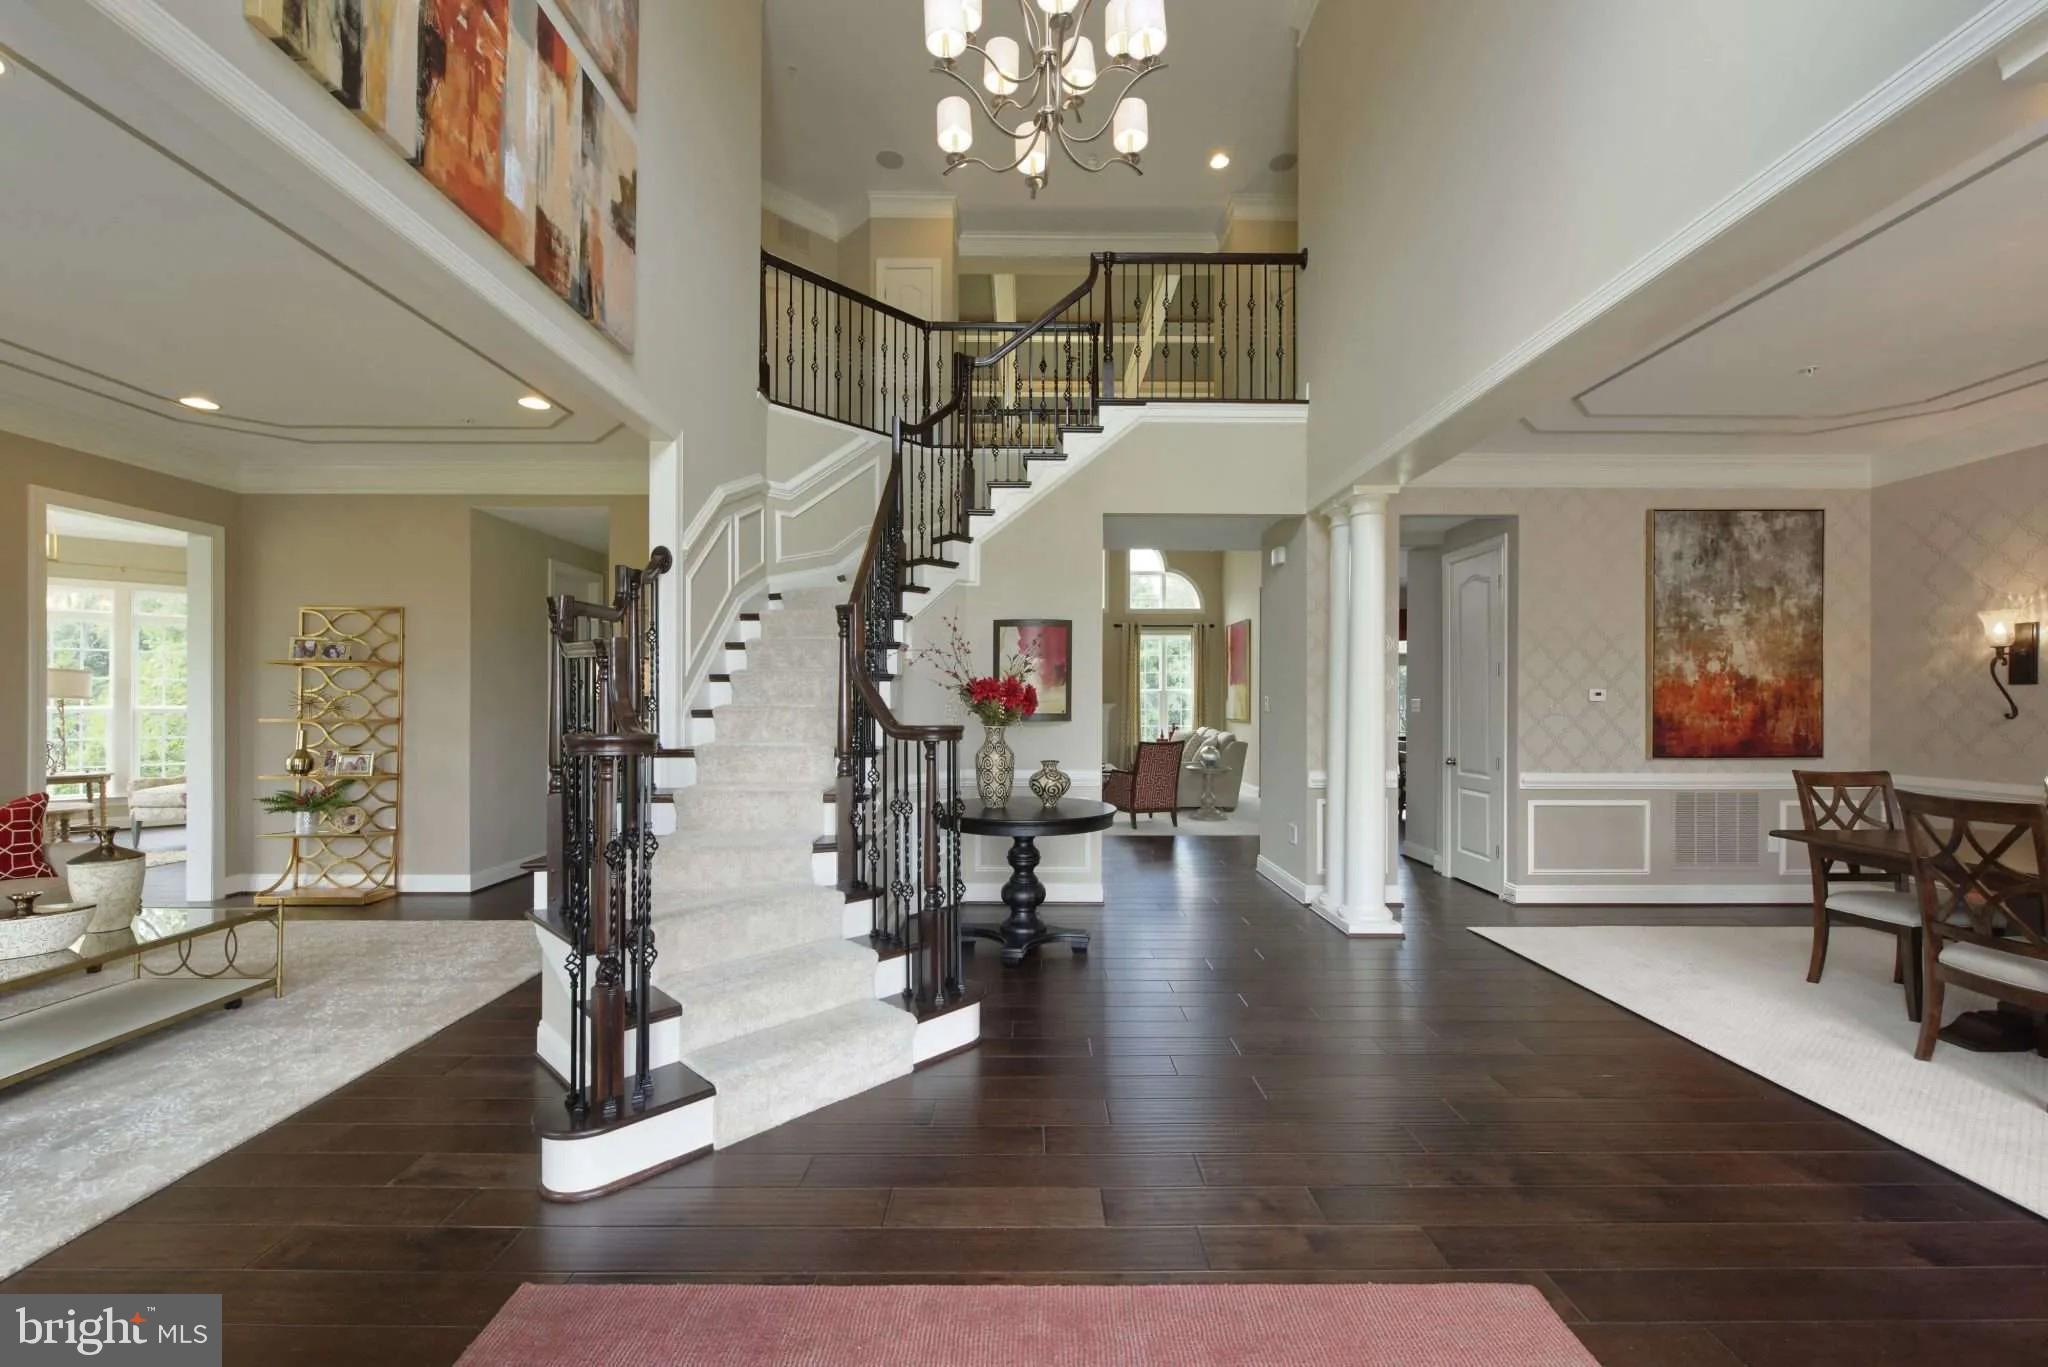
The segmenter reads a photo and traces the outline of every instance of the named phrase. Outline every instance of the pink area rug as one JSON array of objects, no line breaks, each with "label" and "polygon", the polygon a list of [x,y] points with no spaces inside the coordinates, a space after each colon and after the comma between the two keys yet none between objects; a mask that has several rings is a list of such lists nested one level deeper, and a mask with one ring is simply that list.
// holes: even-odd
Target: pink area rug
[{"label": "pink area rug", "polygon": [[1017,1363],[1037,1367],[1308,1367],[1334,1363],[1354,1367],[1593,1367],[1594,1361],[1534,1287],[1500,1284],[1201,1285],[996,1287],[992,1286],[528,1285],[521,1288],[464,1354],[459,1367],[734,1367],[911,1367]]}]

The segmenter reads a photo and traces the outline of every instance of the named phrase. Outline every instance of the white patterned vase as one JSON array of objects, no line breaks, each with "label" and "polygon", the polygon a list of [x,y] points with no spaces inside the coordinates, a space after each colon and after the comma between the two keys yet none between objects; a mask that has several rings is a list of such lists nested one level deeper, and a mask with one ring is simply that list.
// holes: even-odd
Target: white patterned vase
[{"label": "white patterned vase", "polygon": [[1056,760],[1042,760],[1040,769],[1031,776],[1028,786],[1044,807],[1055,807],[1071,788],[1071,777],[1058,768]]},{"label": "white patterned vase", "polygon": [[986,724],[984,741],[974,758],[979,798],[985,807],[1002,807],[1007,805],[1014,782],[1014,757],[1005,739],[1005,727]]},{"label": "white patterned vase", "polygon": [[84,933],[125,929],[140,910],[147,860],[142,852],[116,846],[112,827],[97,831],[99,847],[70,861],[64,869],[69,899],[76,904],[92,903],[92,912]]}]

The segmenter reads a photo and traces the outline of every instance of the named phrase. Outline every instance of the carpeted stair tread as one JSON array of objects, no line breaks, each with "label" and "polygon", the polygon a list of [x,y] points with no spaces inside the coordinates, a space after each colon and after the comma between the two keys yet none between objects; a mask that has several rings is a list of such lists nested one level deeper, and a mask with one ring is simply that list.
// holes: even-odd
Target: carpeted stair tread
[{"label": "carpeted stair tread", "polygon": [[677,791],[674,800],[680,836],[686,839],[693,833],[703,831],[781,832],[793,840],[807,833],[813,838],[825,832],[825,816],[821,787],[816,781],[779,784],[746,784],[694,785]]},{"label": "carpeted stair tread", "polygon": [[727,786],[760,783],[785,784],[809,783],[820,790],[836,776],[836,761],[830,749],[815,744],[792,741],[718,741],[696,748],[696,779],[699,785]]},{"label": "carpeted stair tread", "polygon": [[775,832],[735,830],[681,829],[663,838],[654,869],[656,910],[669,905],[687,905],[783,885],[813,888],[814,853],[809,842],[816,838],[791,831]]},{"label": "carpeted stair tread", "polygon": [[833,938],[704,967],[662,974],[657,964],[656,984],[682,1004],[681,1043],[685,1051],[710,1047],[744,1035],[770,1029],[831,1006],[873,1000],[877,955],[865,944]]},{"label": "carpeted stair tread", "polygon": [[846,900],[838,890],[811,884],[784,883],[744,888],[684,901],[658,903],[653,911],[659,970],[687,973],[806,945],[842,941]]},{"label": "carpeted stair tread", "polygon": [[684,1051],[684,1061],[718,1088],[713,1144],[721,1148],[911,1072],[915,1019],[907,1012],[873,998],[816,1013],[702,1049]]}]

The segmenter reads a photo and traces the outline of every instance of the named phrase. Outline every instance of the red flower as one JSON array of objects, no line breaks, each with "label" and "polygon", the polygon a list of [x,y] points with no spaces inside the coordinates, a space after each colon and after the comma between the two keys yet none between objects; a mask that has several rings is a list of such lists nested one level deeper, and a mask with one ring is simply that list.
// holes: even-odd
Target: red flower
[{"label": "red flower", "polygon": [[1023,718],[1028,718],[1034,715],[1038,707],[1038,697],[1035,686],[1026,685],[1023,690],[1022,703],[1020,713]]}]

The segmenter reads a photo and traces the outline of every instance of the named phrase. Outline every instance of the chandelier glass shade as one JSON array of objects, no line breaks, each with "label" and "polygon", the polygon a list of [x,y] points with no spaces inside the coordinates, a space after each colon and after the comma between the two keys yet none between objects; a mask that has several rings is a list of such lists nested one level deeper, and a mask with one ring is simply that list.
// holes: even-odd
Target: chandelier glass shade
[{"label": "chandelier glass shade", "polygon": [[[1119,163],[1142,175],[1140,155],[1149,142],[1148,107],[1132,88],[1163,66],[1167,35],[1164,0],[1104,0],[1101,48],[1081,31],[1098,0],[1018,0],[1023,40],[1003,35],[980,38],[984,0],[923,0],[926,50],[935,58],[935,71],[956,81],[967,93],[943,98],[937,106],[936,137],[949,173],[966,165],[1023,175],[1034,197],[1048,182],[1053,146],[1081,170],[1097,173]],[[1008,140],[1014,158],[1002,165],[971,155],[975,106]],[[1108,108],[1092,131],[1086,131],[1085,106],[1092,99]],[[979,85],[961,70],[963,56],[977,54],[981,64]],[[1107,134],[1112,151],[1093,158],[1087,146]],[[1111,101],[1106,82],[1113,72],[1124,79]]]}]

